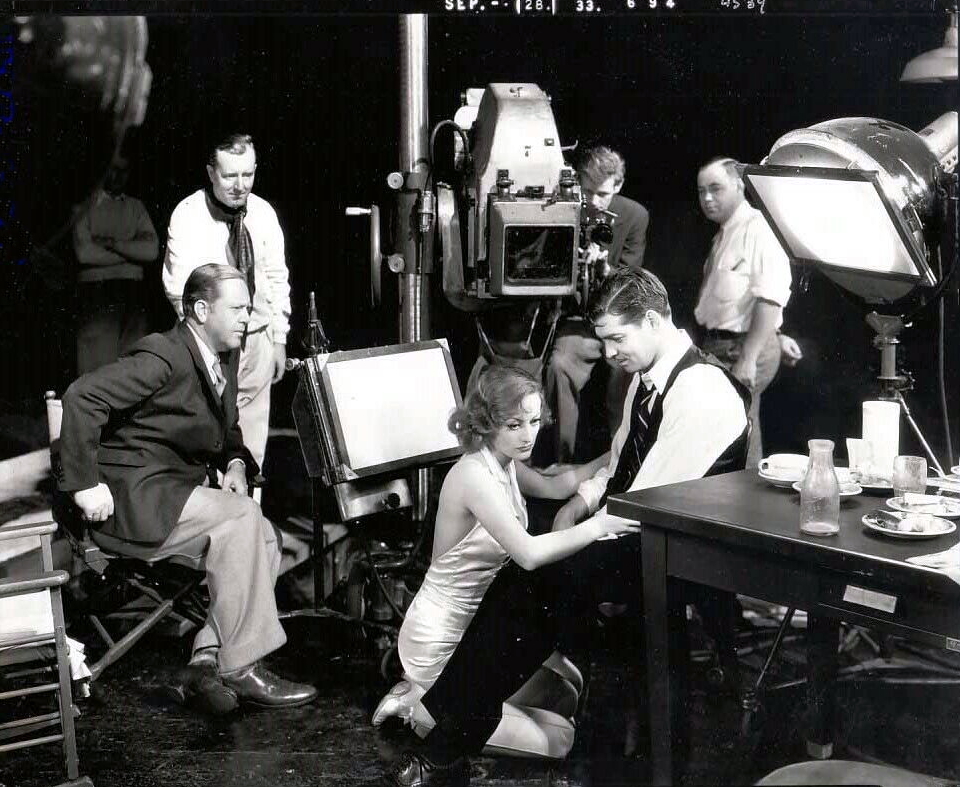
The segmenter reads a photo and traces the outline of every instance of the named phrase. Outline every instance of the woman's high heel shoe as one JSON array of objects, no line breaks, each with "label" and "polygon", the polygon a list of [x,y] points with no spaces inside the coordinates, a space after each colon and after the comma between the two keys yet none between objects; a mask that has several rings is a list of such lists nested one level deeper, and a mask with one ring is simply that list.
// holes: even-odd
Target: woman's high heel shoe
[{"label": "woman's high heel shoe", "polygon": [[414,718],[414,711],[425,691],[422,687],[407,680],[401,680],[387,693],[377,706],[372,718],[372,723],[375,727],[380,726],[387,717],[398,717],[409,726],[413,726]]}]

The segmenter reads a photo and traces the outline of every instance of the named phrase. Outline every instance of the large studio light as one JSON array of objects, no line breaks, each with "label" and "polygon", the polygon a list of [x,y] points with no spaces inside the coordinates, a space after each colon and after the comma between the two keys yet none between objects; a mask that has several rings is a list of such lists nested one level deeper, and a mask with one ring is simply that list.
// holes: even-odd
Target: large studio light
[{"label": "large studio light", "polygon": [[870,304],[894,303],[920,288],[935,288],[940,278],[931,264],[941,237],[944,175],[955,168],[957,157],[957,112],[948,112],[918,133],[896,123],[872,118],[839,118],[789,132],[776,141],[760,166],[748,166],[743,174],[748,189],[793,262],[817,266],[837,284]]},{"label": "large studio light", "polygon": [[902,82],[915,83],[934,83],[952,81],[956,81],[958,77],[958,19],[956,5],[950,13],[950,20],[942,46],[919,55],[908,62],[900,78]]},{"label": "large studio light", "polygon": [[[898,336],[921,307],[936,302],[957,270],[955,258],[943,269],[940,258],[941,246],[956,248],[956,221],[958,112],[948,112],[917,133],[899,124],[873,118],[853,117],[827,121],[782,135],[759,166],[745,167],[745,186],[793,262],[817,268],[856,299],[873,308],[866,320],[876,333],[874,345],[881,351],[880,398],[897,401],[935,468],[943,475],[943,469],[914,419],[902,393],[912,387],[912,376],[897,369],[896,352]],[[945,401],[941,396],[948,455],[952,455]]]}]

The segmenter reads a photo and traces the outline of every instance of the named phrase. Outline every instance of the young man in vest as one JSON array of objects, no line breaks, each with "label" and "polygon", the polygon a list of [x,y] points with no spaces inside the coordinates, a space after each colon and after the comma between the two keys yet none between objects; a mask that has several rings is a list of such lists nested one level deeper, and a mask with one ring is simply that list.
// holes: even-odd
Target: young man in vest
[{"label": "young man in vest", "polygon": [[[697,350],[685,332],[673,325],[667,292],[656,276],[642,269],[618,272],[603,284],[592,318],[606,356],[632,376],[620,428],[614,438],[609,465],[590,478],[556,515],[554,529],[562,529],[590,516],[608,516],[604,503],[608,494],[689,480],[745,467],[750,393],[719,362]],[[506,565],[492,583],[463,639],[433,687],[408,712],[415,728],[429,731],[423,752],[409,752],[377,785],[469,785],[469,755],[479,753],[499,722],[503,700],[517,690],[557,646],[582,643],[600,602],[626,602],[639,597],[640,568],[638,535],[596,542],[567,560],[530,573]]]}]

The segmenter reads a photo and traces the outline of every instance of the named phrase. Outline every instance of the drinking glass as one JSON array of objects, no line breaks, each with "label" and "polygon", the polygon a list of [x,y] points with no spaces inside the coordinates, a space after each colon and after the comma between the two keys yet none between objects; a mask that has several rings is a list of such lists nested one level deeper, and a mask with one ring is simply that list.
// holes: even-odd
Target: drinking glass
[{"label": "drinking glass", "polygon": [[894,458],[892,484],[895,496],[902,498],[907,493],[913,493],[922,494],[926,492],[927,480],[927,462],[924,457],[901,455]]}]

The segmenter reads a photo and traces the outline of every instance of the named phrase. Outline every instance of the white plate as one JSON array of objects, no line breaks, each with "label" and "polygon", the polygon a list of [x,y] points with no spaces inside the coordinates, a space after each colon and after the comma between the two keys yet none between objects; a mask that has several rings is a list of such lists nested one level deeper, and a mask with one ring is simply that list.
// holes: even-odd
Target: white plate
[{"label": "white plate", "polygon": [[953,475],[960,476],[960,465],[958,465],[951,468],[951,472]]},{"label": "white plate", "polygon": [[790,475],[786,478],[776,475],[768,475],[762,471],[758,471],[759,477],[776,487],[781,488],[790,488],[796,480],[795,475]]},{"label": "white plate", "polygon": [[960,501],[948,498],[940,498],[937,504],[908,505],[903,503],[901,497],[895,497],[887,500],[886,505],[896,511],[905,513],[926,514],[942,518],[960,518]]},{"label": "white plate", "polygon": [[[895,530],[872,518],[868,515],[864,515],[861,522],[869,529],[887,536],[904,539],[922,539],[931,538],[952,533],[956,530],[956,524],[947,520],[937,517],[930,517],[930,524],[939,528],[935,530],[925,530],[921,532]],[[894,512],[893,515],[901,518],[905,516],[902,512]]]},{"label": "white plate", "polygon": [[[840,497],[843,498],[858,495],[863,491],[860,484],[852,483],[840,485]],[[801,491],[801,482],[798,481],[792,484],[792,488],[797,492]]]}]

